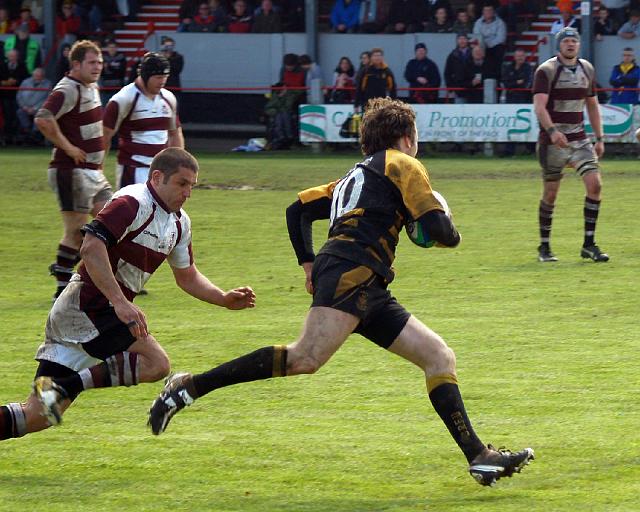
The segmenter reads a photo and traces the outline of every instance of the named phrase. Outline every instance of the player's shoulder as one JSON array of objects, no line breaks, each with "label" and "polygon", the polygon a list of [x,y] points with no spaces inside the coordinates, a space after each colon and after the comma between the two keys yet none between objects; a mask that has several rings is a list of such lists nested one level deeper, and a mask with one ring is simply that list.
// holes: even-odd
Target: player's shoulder
[{"label": "player's shoulder", "polygon": [[594,68],[593,64],[589,61],[585,59],[579,58],[578,60],[581,65],[591,74],[595,73],[594,72]]},{"label": "player's shoulder", "polygon": [[426,173],[426,169],[420,161],[413,157],[396,149],[387,149],[385,152],[385,175],[389,175],[390,172],[394,172],[413,173],[413,172]]},{"label": "player's shoulder", "polygon": [[110,202],[118,201],[121,203],[128,203],[131,208],[135,208],[139,211],[152,211],[153,199],[146,184],[140,184],[133,184],[122,188],[115,192]]},{"label": "player's shoulder", "polygon": [[558,67],[561,64],[556,56],[550,58],[543,62],[538,66],[537,71],[542,72],[551,73],[555,71]]},{"label": "player's shoulder", "polygon": [[115,101],[120,104],[125,104],[133,102],[137,95],[139,91],[137,87],[134,82],[133,82],[121,88],[109,101]]},{"label": "player's shoulder", "polygon": [[172,93],[169,89],[162,88],[160,92],[161,97],[166,101],[167,101],[173,110],[175,111],[177,107],[177,99],[173,92]]},{"label": "player's shoulder", "polygon": [[65,75],[54,87],[51,93],[55,93],[57,92],[62,94],[66,97],[77,97],[79,89],[79,82],[72,79]]}]

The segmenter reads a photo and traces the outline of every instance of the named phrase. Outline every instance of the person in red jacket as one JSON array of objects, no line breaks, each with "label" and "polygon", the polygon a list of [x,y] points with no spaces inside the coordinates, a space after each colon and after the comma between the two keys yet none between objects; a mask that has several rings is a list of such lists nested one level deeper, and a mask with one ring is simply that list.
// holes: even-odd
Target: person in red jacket
[{"label": "person in red jacket", "polygon": [[74,12],[74,6],[73,2],[66,2],[62,5],[60,14],[56,18],[56,33],[59,38],[63,38],[69,34],[77,36],[80,30],[81,20]]}]

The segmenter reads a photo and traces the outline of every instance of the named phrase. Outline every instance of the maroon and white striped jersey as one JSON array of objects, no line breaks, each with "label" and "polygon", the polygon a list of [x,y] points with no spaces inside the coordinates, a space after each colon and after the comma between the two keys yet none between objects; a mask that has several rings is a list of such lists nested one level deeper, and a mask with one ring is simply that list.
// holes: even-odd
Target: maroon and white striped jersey
[{"label": "maroon and white striped jersey", "polygon": [[86,162],[79,166],[63,151],[54,146],[50,167],[60,169],[80,167],[90,169],[100,169],[104,156],[104,150],[102,116],[103,112],[97,85],[94,83],[87,85],[69,76],[65,76],[56,85],[42,107],[52,113],[57,121],[61,131],[71,144],[86,152]]},{"label": "maroon and white striped jersey", "polygon": [[[170,265],[175,268],[188,268],[193,262],[190,220],[187,214],[182,210],[176,213],[170,212],[164,203],[154,190],[151,183],[129,185],[118,191],[90,224],[86,225],[84,230],[101,239],[106,245],[113,273],[127,299],[132,300],[138,294],[155,270],[167,259]],[[102,310],[108,307],[108,301],[92,281],[85,266],[81,264],[78,272],[83,285],[80,295],[80,310],[87,312],[91,311]]]},{"label": "maroon and white striped jersey", "polygon": [[122,88],[107,104],[103,118],[104,126],[119,132],[118,164],[138,167],[143,166],[149,166],[153,158],[158,152],[167,147],[168,137],[168,130],[175,130],[181,125],[177,112],[177,103],[174,94],[164,88],[152,99],[148,98],[134,82]]},{"label": "maroon and white striped jersey", "polygon": [[[579,59],[574,67],[565,66],[557,57],[552,57],[540,65],[535,72],[532,90],[532,94],[543,93],[549,95],[546,107],[552,121],[558,130],[566,135],[568,142],[587,139],[584,123],[584,110],[587,97],[596,96],[595,83],[595,72],[592,64],[583,59]],[[545,144],[550,144],[550,136],[540,127],[539,140]]]}]

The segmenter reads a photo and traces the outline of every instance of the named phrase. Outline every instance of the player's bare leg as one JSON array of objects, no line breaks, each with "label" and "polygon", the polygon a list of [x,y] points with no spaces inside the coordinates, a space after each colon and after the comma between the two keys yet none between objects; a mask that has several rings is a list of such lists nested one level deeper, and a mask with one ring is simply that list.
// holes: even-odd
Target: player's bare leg
[{"label": "player's bare leg", "polygon": [[[37,432],[48,428],[51,424],[48,419],[44,416],[41,403],[35,395],[31,394],[24,403],[12,403],[4,406],[0,406],[0,440],[21,437],[29,433]],[[59,405],[62,412],[66,410],[72,401],[67,399]]]},{"label": "player's bare leg", "polygon": [[123,386],[130,386],[145,382],[155,382],[167,376],[170,370],[170,361],[165,351],[152,336],[148,336],[136,341],[126,351],[115,354],[107,358],[104,362],[89,368],[84,369],[71,376],[62,378],[40,377],[35,380],[34,385],[35,394],[40,403],[40,409],[51,425],[58,425],[61,421],[63,412],[69,396],[75,396],[88,389]]},{"label": "player's bare leg", "polygon": [[329,307],[312,307],[308,313],[301,335],[297,341],[287,346],[268,346],[223,364],[204,373],[196,375],[184,374],[177,374],[168,379],[161,394],[152,404],[149,415],[149,424],[154,434],[158,435],[164,431],[173,415],[196,399],[219,388],[240,383],[275,377],[314,373],[327,362],[340,347],[359,323],[359,319],[352,315]]},{"label": "player's bare leg", "polygon": [[467,459],[471,475],[482,485],[491,485],[500,478],[517,472],[533,458],[533,450],[528,448],[516,453],[503,450],[495,450],[491,445],[485,446],[475,433],[466,412],[457,382],[455,355],[442,338],[412,315],[398,337],[388,349],[415,364],[425,373],[428,393],[433,406]]},{"label": "player's bare leg", "polygon": [[601,175],[599,171],[593,171],[582,176],[586,191],[586,195],[584,205],[584,228],[585,232],[583,246],[581,250],[581,257],[592,260],[596,262],[605,262],[609,260],[609,256],[600,250],[598,246],[595,242],[595,232],[601,201],[601,190],[602,186]]},{"label": "player's bare leg", "polygon": [[560,186],[560,180],[554,181],[543,181],[543,194],[539,206],[539,217],[540,239],[540,244],[538,248],[538,258],[540,262],[554,262],[558,260],[550,249],[550,238],[554,208],[557,196]]}]

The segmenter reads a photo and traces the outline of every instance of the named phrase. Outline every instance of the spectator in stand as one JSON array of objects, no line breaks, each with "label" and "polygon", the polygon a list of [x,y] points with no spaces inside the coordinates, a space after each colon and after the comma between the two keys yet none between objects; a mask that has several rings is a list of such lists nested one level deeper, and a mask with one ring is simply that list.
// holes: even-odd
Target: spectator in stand
[{"label": "spectator in stand", "polygon": [[436,10],[434,20],[428,22],[425,27],[425,32],[432,33],[452,33],[452,25],[448,17],[447,11],[445,7],[441,7]]},{"label": "spectator in stand", "polygon": [[[24,63],[20,61],[19,53],[16,49],[7,51],[7,60],[0,58],[0,87],[18,87],[29,75]],[[17,131],[16,102],[16,97],[17,91],[15,90],[0,90],[0,105],[4,114],[4,132],[1,141],[3,145],[13,143],[15,135]]]},{"label": "spectator in stand", "polygon": [[11,32],[11,22],[9,17],[9,13],[7,9],[3,7],[0,7],[0,34],[6,34]]},{"label": "spectator in stand", "polygon": [[493,74],[493,70],[489,67],[484,50],[481,46],[477,45],[472,48],[471,71],[471,80],[470,84],[466,83],[465,86],[471,89],[467,98],[467,103],[484,103],[484,80],[488,78],[494,78]]},{"label": "spectator in stand", "polygon": [[[441,77],[436,63],[427,57],[427,46],[423,43],[417,43],[415,46],[415,57],[408,62],[405,69],[404,76],[412,89],[421,88],[439,88],[441,83]],[[439,91],[421,91],[411,90],[409,96],[412,103],[424,104],[425,103],[437,103]]]},{"label": "spectator in stand", "polygon": [[270,149],[275,150],[289,149],[295,140],[294,129],[296,125],[294,119],[299,101],[299,94],[295,91],[289,91],[284,84],[281,82],[273,85],[271,95],[264,108],[265,113],[268,117],[267,132],[267,138]]},{"label": "spectator in stand", "polygon": [[[446,61],[444,74],[447,88],[462,88],[466,87],[470,84],[471,52],[469,45],[469,40],[467,36],[460,33],[457,37],[457,46],[448,56]],[[467,91],[453,91],[454,101],[457,105],[467,103]]]},{"label": "spectator in stand", "polygon": [[299,65],[299,58],[296,54],[290,53],[283,56],[283,65],[280,74],[280,82],[284,84],[287,88],[297,89],[299,93],[303,93],[302,89],[305,85],[306,73]]},{"label": "spectator in stand", "polygon": [[81,21],[80,17],[75,14],[75,7],[72,1],[66,1],[61,5],[61,10],[56,19],[56,31],[57,37],[67,43],[74,43],[80,31]]},{"label": "spectator in stand", "polygon": [[69,55],[71,46],[69,43],[64,43],[61,47],[59,56],[56,64],[55,79],[55,83],[59,82],[69,71],[70,69]]},{"label": "spectator in stand", "polygon": [[362,33],[376,33],[382,31],[386,25],[389,6],[389,0],[360,0],[361,6],[359,20],[359,31]]},{"label": "spectator in stand", "polygon": [[502,68],[502,72],[501,76],[502,86],[507,89],[506,94],[506,102],[511,104],[520,103],[528,104],[532,103],[531,90],[533,75],[533,68],[526,60],[526,52],[521,48],[517,48],[514,52],[513,61],[505,63]]},{"label": "spectator in stand", "polygon": [[208,3],[202,1],[198,8],[197,14],[190,18],[185,18],[190,21],[186,24],[181,24],[178,28],[178,32],[201,33],[213,33],[221,31],[224,23],[224,19],[218,18],[212,14]]},{"label": "spectator in stand", "polygon": [[282,33],[282,20],[279,12],[274,9],[272,0],[262,0],[261,5],[254,13],[254,19],[252,28],[252,32],[257,33]]},{"label": "spectator in stand", "polygon": [[179,8],[178,15],[181,25],[187,25],[191,23],[192,19],[197,13],[201,0],[183,0]]},{"label": "spectator in stand", "polygon": [[503,60],[505,50],[506,36],[506,23],[496,15],[494,5],[484,5],[482,12],[482,17],[475,22],[474,27],[474,33],[481,35],[486,54],[482,57],[486,61],[485,66],[487,74],[486,78],[499,78],[500,70]]},{"label": "spectator in stand", "polygon": [[180,96],[180,91],[175,89],[181,89],[181,82],[180,75],[184,66],[184,60],[182,55],[175,50],[175,40],[170,37],[164,36],[162,40],[162,44],[160,52],[169,62],[170,66],[170,71],[166,82],[165,87],[173,92],[179,104]]},{"label": "spectator in stand", "polygon": [[305,32],[305,0],[284,0],[282,6],[282,12],[284,13],[283,22],[283,26],[284,32]]},{"label": "spectator in stand", "polygon": [[579,33],[581,28],[580,20],[574,16],[571,9],[565,9],[560,12],[561,18],[555,21],[552,25],[550,31],[551,34],[554,35],[564,28],[569,27],[575,28]]},{"label": "spectator in stand", "polygon": [[40,67],[42,60],[40,45],[37,41],[29,36],[30,32],[28,24],[25,23],[17,27],[15,34],[6,38],[4,49],[6,55],[15,48],[18,52],[20,62],[24,63],[27,69],[28,74],[32,74],[36,67]]},{"label": "spectator in stand", "polygon": [[600,2],[601,6],[605,6],[609,10],[610,16],[614,22],[618,27],[622,25],[626,20],[626,11],[630,4],[630,0],[601,0]]},{"label": "spectator in stand", "polygon": [[253,21],[253,17],[247,6],[246,0],[235,0],[233,3],[233,11],[227,17],[227,31],[230,33],[247,33],[251,32],[251,28]]},{"label": "spectator in stand", "polygon": [[333,85],[328,95],[328,102],[338,104],[353,103],[355,96],[355,71],[352,61],[347,57],[343,55],[334,71],[334,76]]},{"label": "spectator in stand", "polygon": [[103,68],[99,84],[101,88],[100,94],[102,104],[106,105],[113,95],[121,89],[124,85],[126,74],[127,61],[125,55],[119,51],[115,40],[107,41],[106,49],[103,53]]},{"label": "spectator in stand", "polygon": [[420,13],[422,13],[422,0],[391,0],[387,26],[384,32],[397,34],[406,33],[412,33],[422,29],[420,21],[422,17]]},{"label": "spectator in stand", "polygon": [[470,20],[468,12],[464,9],[461,8],[457,10],[456,19],[450,31],[456,34],[462,34],[467,35],[472,33],[474,26],[474,22]]},{"label": "spectator in stand", "polygon": [[393,73],[384,60],[384,53],[382,49],[374,47],[371,51],[371,59],[370,63],[363,71],[356,86],[355,107],[356,112],[362,110],[366,105],[369,99],[380,97],[387,97],[396,98],[396,82]]},{"label": "spectator in stand", "polygon": [[29,33],[37,33],[40,28],[40,24],[37,19],[32,16],[30,8],[25,7],[20,10],[20,14],[19,18],[13,21],[10,31],[12,32],[16,32],[20,26],[26,24],[28,28]]},{"label": "spectator in stand", "polygon": [[437,10],[444,7],[447,12],[447,19],[451,20],[453,16],[453,11],[449,0],[423,0],[422,5],[422,22],[425,27],[427,23],[435,20]]},{"label": "spectator in stand", "polygon": [[20,83],[20,88],[16,97],[17,107],[17,117],[20,127],[18,138],[18,143],[43,143],[43,138],[34,123],[34,117],[47,98],[52,86],[51,82],[46,79],[43,68],[36,68],[31,77],[27,78]]},{"label": "spectator in stand", "polygon": [[371,51],[362,51],[359,58],[360,60],[359,66],[356,72],[355,81],[356,86],[361,81],[362,75],[366,69],[369,65],[371,60]]},{"label": "spectator in stand", "polygon": [[94,33],[102,31],[102,20],[113,12],[114,8],[114,3],[110,0],[76,0],[76,14],[81,18],[81,32],[89,32]]},{"label": "spectator in stand", "polygon": [[330,17],[331,31],[338,33],[355,33],[358,29],[361,6],[360,4],[360,0],[336,0],[336,1],[331,11]]},{"label": "spectator in stand", "polygon": [[594,33],[596,40],[601,41],[603,40],[603,36],[608,35],[614,35],[617,33],[615,24],[612,18],[611,19],[607,8],[602,5],[595,11],[594,22]]},{"label": "spectator in stand", "polygon": [[[322,79],[322,72],[320,66],[312,60],[310,56],[305,54],[299,56],[299,65],[301,69],[305,74],[305,85],[308,91],[312,84],[312,80],[317,79]],[[307,97],[303,97],[303,101],[307,101]]]},{"label": "spectator in stand", "polygon": [[629,21],[623,24],[618,31],[619,36],[625,39],[632,39],[640,37],[640,11],[635,11],[631,11]]},{"label": "spectator in stand", "polygon": [[[532,100],[531,93],[533,74],[532,66],[526,60],[526,54],[523,49],[517,48],[514,52],[514,57],[512,62],[505,63],[502,68],[502,74],[501,79],[502,85],[506,90],[506,103],[515,104],[531,104]],[[516,147],[514,142],[510,142],[506,144],[503,156],[514,156]]]},{"label": "spectator in stand", "polygon": [[465,7],[465,9],[468,15],[470,21],[474,23],[478,19],[476,2],[471,1],[473,2],[468,2]]},{"label": "spectator in stand", "polygon": [[610,103],[615,104],[639,104],[639,99],[640,69],[635,61],[635,56],[633,48],[629,47],[623,49],[623,58],[621,63],[614,66],[610,78],[610,85],[618,90],[612,92]]}]

